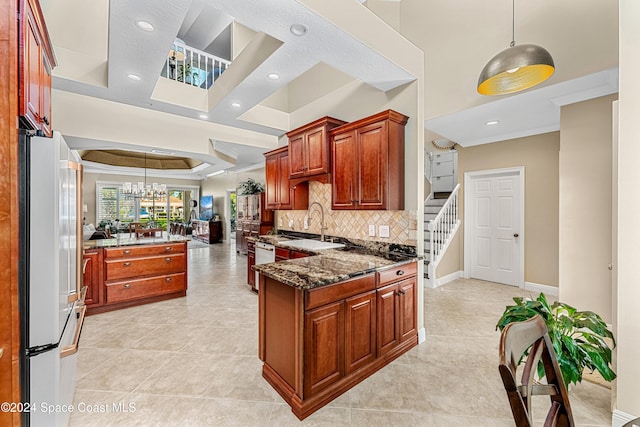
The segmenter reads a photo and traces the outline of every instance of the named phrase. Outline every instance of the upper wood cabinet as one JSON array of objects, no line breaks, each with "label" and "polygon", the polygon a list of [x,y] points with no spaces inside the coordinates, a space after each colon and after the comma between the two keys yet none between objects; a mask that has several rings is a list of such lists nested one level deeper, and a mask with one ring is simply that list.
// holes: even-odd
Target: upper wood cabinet
[{"label": "upper wood cabinet", "polygon": [[51,42],[49,37],[40,6],[37,0],[20,0],[20,36],[19,69],[19,103],[21,122],[25,127],[43,132],[46,136],[51,136],[52,127],[51,122],[51,70],[56,64]]},{"label": "upper wood cabinet", "polygon": [[404,132],[408,117],[391,110],[383,112],[337,128],[330,131],[332,166],[332,209],[337,210],[353,209],[370,210],[404,210]]},{"label": "upper wood cabinet", "polygon": [[308,208],[308,182],[302,182],[292,186],[289,179],[289,165],[290,159],[288,147],[283,147],[264,154],[265,156],[266,182],[266,208],[278,210],[304,210]]},{"label": "upper wood cabinet", "polygon": [[340,120],[329,117],[324,117],[287,133],[289,140],[289,178],[291,179],[315,176],[329,173],[331,169],[329,131],[334,128],[346,123]]}]

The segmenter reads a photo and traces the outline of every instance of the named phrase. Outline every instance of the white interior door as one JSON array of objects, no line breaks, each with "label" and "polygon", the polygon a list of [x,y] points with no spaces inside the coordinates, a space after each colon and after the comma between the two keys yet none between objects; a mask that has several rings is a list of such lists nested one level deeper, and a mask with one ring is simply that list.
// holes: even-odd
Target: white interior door
[{"label": "white interior door", "polygon": [[482,173],[470,173],[465,176],[466,199],[465,220],[465,269],[468,277],[516,286],[523,286],[524,257],[523,232],[524,221],[523,214],[523,169],[488,171]]}]

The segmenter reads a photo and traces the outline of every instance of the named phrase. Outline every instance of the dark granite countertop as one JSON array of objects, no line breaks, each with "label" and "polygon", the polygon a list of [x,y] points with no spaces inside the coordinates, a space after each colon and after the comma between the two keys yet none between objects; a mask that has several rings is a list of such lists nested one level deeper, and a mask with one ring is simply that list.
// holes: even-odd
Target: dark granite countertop
[{"label": "dark granite countertop", "polygon": [[[372,242],[369,248],[347,243],[346,248],[324,250],[316,252],[313,256],[254,266],[255,270],[266,276],[293,287],[304,289],[311,289],[345,280],[354,277],[417,261],[422,258],[415,255],[415,249],[412,254],[410,250],[400,251],[388,250],[391,248],[395,249],[399,245],[389,245],[385,247],[386,251],[380,251],[379,242]],[[255,241],[260,241],[278,246],[279,242],[290,240],[290,237],[279,235],[258,236]]]},{"label": "dark granite countertop", "polygon": [[130,237],[123,237],[107,239],[103,239],[84,241],[83,244],[83,249],[100,248],[107,248],[127,246],[160,244],[173,243],[180,243],[189,241],[186,237],[179,235],[171,235],[168,237],[144,237],[140,238]]}]

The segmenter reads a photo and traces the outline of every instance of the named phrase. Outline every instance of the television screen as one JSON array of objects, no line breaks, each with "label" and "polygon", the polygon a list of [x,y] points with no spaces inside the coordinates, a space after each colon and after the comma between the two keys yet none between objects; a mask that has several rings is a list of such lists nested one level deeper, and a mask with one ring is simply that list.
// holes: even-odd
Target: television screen
[{"label": "television screen", "polygon": [[213,196],[202,196],[200,199],[200,220],[211,220],[213,216]]}]

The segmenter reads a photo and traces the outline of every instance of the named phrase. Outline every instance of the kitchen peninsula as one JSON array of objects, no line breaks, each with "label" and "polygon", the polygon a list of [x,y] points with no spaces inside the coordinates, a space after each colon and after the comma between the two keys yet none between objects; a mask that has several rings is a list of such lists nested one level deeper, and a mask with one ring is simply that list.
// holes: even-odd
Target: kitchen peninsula
[{"label": "kitchen peninsula", "polygon": [[[263,376],[291,407],[293,412],[299,419],[303,419],[412,348],[417,344],[417,256],[394,251],[380,252],[346,246],[345,248],[324,250],[313,256],[268,264],[255,265],[254,269],[259,272],[259,357],[263,362]],[[272,236],[263,237],[273,242]]]},{"label": "kitchen peninsula", "polygon": [[88,241],[84,242],[84,284],[87,288],[85,300],[87,307],[87,314],[94,314],[167,299],[185,296],[187,288],[187,239],[182,236],[172,235],[168,237],[131,238],[117,238]]}]

